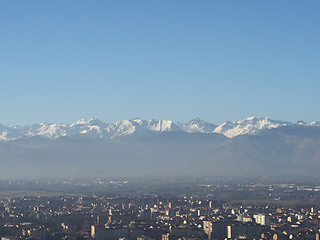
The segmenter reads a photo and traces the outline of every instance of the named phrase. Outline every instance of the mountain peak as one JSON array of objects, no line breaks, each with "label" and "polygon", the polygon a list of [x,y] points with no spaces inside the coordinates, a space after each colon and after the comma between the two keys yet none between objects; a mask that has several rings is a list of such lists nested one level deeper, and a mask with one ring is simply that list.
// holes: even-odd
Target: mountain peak
[{"label": "mountain peak", "polygon": [[214,132],[223,134],[228,137],[231,138],[239,135],[248,134],[256,134],[266,129],[278,128],[283,126],[292,125],[292,123],[281,121],[273,120],[266,117],[248,117],[241,121],[235,122],[231,122],[227,121],[227,122],[217,127],[214,131]]},{"label": "mountain peak", "polygon": [[185,124],[180,124],[183,130],[187,132],[195,132],[208,133],[212,133],[213,131],[217,126],[217,125],[210,123],[206,122],[198,117],[194,119],[189,121]]},{"label": "mountain peak", "polygon": [[244,120],[250,121],[258,119],[260,119],[260,117],[250,116],[252,117],[248,117],[243,120],[246,121]]},{"label": "mountain peak", "polygon": [[104,122],[103,122],[97,118],[94,118],[90,119],[81,119],[76,122],[72,124],[71,125],[71,126],[80,125],[95,125],[104,124]]},{"label": "mountain peak", "polygon": [[297,121],[296,125],[307,125],[307,123],[302,120],[298,120],[300,121]]},{"label": "mountain peak", "polygon": [[143,119],[139,117],[135,117],[131,119],[132,121],[137,120],[141,120]]},{"label": "mountain peak", "polygon": [[320,127],[320,122],[318,121],[314,121],[310,123],[310,126],[315,126]]},{"label": "mountain peak", "polygon": [[187,122],[187,124],[192,123],[200,123],[205,122],[198,117],[195,117],[197,118],[191,120]]},{"label": "mountain peak", "polygon": [[266,121],[266,122],[270,120],[268,117],[262,117],[250,116],[252,117],[248,117],[241,121],[237,121],[239,122],[252,121],[254,122],[255,121]]}]

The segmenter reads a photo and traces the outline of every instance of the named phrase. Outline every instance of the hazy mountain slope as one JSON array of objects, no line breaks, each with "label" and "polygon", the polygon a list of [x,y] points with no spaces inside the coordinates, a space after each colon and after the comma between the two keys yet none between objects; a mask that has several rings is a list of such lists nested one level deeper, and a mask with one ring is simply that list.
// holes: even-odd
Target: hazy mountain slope
[{"label": "hazy mountain slope", "polygon": [[300,174],[306,175],[311,174],[319,174],[320,152],[320,128],[305,127],[298,126],[284,127],[265,131],[258,135],[246,135],[237,137],[230,140],[227,145],[213,151],[206,156],[200,157],[192,168],[202,170],[207,174],[211,173],[214,174],[224,173],[230,175],[286,175],[291,174],[295,175]]},{"label": "hazy mountain slope", "polygon": [[[66,137],[58,139],[38,148],[25,148],[23,155],[16,160],[16,168],[6,171],[0,168],[0,174],[6,177],[9,173],[15,175],[17,172],[19,176],[51,176],[94,176],[151,175],[155,174],[160,175],[174,175],[176,171],[184,161],[189,161],[197,157],[201,152],[221,146],[224,142],[229,140],[225,136],[218,134],[206,134],[178,132],[164,132],[148,136],[132,136],[128,138],[119,138],[110,140],[106,139],[85,138],[80,140]],[[4,159],[6,158],[1,158],[0,164],[5,164]],[[21,173],[21,167],[26,171]]]},{"label": "hazy mountain slope", "polygon": [[[113,138],[99,137],[95,135],[74,135],[56,138],[49,138],[43,135],[37,135],[10,141],[5,143],[0,142],[0,173],[2,177],[20,177],[93,176],[131,176],[152,175],[173,176],[182,175],[192,176],[215,175],[257,176],[264,175],[304,175],[313,174],[320,175],[320,128],[294,124],[289,126],[263,130],[255,135],[241,135],[231,138],[226,138],[223,134],[213,133],[191,133],[183,131],[150,131],[145,135],[142,128],[141,133],[125,135]],[[143,125],[159,126],[163,129],[168,126],[173,127],[172,122],[151,122],[144,122],[128,121],[126,126],[139,128]]]}]

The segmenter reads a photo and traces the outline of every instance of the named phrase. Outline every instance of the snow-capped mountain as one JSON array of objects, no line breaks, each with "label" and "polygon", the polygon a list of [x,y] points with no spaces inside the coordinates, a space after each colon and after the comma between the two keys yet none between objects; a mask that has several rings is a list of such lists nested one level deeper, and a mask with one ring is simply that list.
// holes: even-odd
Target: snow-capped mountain
[{"label": "snow-capped mountain", "polygon": [[314,121],[310,123],[310,126],[320,127],[320,122],[318,121]]},{"label": "snow-capped mountain", "polygon": [[294,125],[292,123],[283,121],[272,120],[267,118],[268,117],[263,118],[259,117],[249,117],[241,121],[233,122],[228,121],[217,127],[213,132],[218,133],[224,134],[226,136],[230,138],[232,138],[239,135],[248,134],[256,134],[266,129],[278,128],[278,127]]},{"label": "snow-capped mountain", "polygon": [[11,128],[0,124],[0,141],[9,141],[36,136],[40,136],[52,139],[56,139],[61,137],[80,136],[107,138],[112,138],[136,134],[137,135],[146,135],[154,132],[177,131],[182,131],[182,128],[178,126],[170,120],[144,120],[137,118],[138,119],[124,120],[113,123],[106,123],[96,119],[92,119],[88,120],[82,119],[72,124],[52,123],[44,123],[21,127],[17,126]]},{"label": "snow-capped mountain", "polygon": [[200,119],[196,118],[185,123],[175,123],[170,120],[145,120],[138,118],[119,121],[115,123],[106,123],[97,119],[92,119],[88,120],[82,119],[72,124],[54,123],[48,123],[34,124],[27,126],[21,126],[9,127],[0,124],[0,141],[10,141],[38,136],[51,139],[57,139],[61,137],[87,137],[106,138],[110,139],[132,135],[137,135],[142,136],[151,134],[157,132],[179,131],[191,133],[219,133],[224,135],[229,138],[245,134],[256,134],[266,129],[270,129],[285,126],[290,126],[294,125],[320,127],[320,122],[316,121],[309,124],[302,121],[299,121],[295,124],[289,122],[273,120],[268,118],[254,117],[250,117],[241,121],[233,122],[228,121],[218,126],[212,123],[207,122]]},{"label": "snow-capped mountain", "polygon": [[197,117],[198,118],[193,119],[186,123],[178,123],[182,130],[191,133],[197,132],[206,133],[212,133],[217,126],[218,125],[216,125],[212,123],[206,122],[202,120]]},{"label": "snow-capped mountain", "polygon": [[297,121],[296,125],[304,126],[308,126],[308,124],[302,120],[298,120],[300,121]]},{"label": "snow-capped mountain", "polygon": [[178,176],[202,176],[206,175],[227,176],[246,176],[257,175],[261,176],[271,174],[288,176],[295,175],[319,175],[320,149],[320,122],[307,123],[300,121],[293,123],[257,117],[250,117],[241,121],[224,123],[219,126],[204,121],[198,118],[185,123],[175,123],[170,120],[145,120],[137,118],[110,123],[106,123],[97,119],[87,120],[83,119],[71,124],[57,123],[45,123],[11,127],[0,125],[0,162],[4,167],[0,169],[1,177],[24,176],[31,177],[64,176],[127,176],[157,175]]}]

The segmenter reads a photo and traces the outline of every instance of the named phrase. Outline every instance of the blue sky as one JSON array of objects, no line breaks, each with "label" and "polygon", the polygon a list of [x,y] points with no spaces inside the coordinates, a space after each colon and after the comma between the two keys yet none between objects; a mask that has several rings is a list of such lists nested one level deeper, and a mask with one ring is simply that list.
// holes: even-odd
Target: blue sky
[{"label": "blue sky", "polygon": [[185,0],[169,1],[60,1],[0,1],[0,46],[1,116],[0,123],[12,126],[44,122],[59,122],[70,123],[82,118],[97,118],[109,122],[138,117],[146,119],[170,119],[183,122],[196,117],[219,124],[227,120],[240,120],[248,116],[264,116],[293,122],[302,119],[308,122],[320,119],[319,69],[320,65],[320,2],[315,0],[303,1],[191,1]]}]

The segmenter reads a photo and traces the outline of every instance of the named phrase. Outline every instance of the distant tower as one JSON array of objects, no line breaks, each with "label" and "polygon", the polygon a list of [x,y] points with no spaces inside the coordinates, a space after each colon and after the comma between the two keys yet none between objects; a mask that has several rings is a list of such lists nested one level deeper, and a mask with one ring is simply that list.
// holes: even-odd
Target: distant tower
[{"label": "distant tower", "polygon": [[98,215],[97,217],[96,224],[100,224],[100,219]]}]

